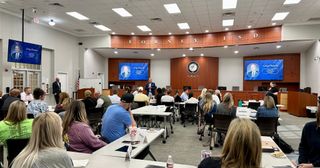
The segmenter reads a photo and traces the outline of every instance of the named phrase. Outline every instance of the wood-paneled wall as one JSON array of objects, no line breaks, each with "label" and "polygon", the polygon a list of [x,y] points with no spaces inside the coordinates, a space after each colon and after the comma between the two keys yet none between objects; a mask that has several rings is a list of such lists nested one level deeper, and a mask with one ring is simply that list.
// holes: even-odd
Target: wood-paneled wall
[{"label": "wood-paneled wall", "polygon": [[150,68],[151,70],[150,60],[148,59],[136,59],[118,58],[109,58],[108,65],[108,75],[109,83],[113,82],[114,83],[125,83],[128,85],[134,85],[141,86],[145,86],[147,82],[147,80],[145,81],[120,81],[119,78],[119,63],[126,62],[130,62],[134,63],[135,62],[148,63],[149,65],[149,78],[150,76]]},{"label": "wood-paneled wall", "polygon": [[241,30],[225,32],[209,33],[202,34],[182,35],[174,35],[152,36],[140,36],[118,35],[111,35],[111,47],[114,48],[184,48],[195,47],[193,48],[202,47],[211,47],[229,45],[235,45],[252,44],[265,43],[276,42],[281,41],[281,27],[267,27],[269,28],[264,28],[245,30]]},{"label": "wood-paneled wall", "polygon": [[[219,58],[211,57],[191,57],[187,56],[189,57],[171,59],[171,77],[170,75],[171,83],[171,87],[174,89],[182,89],[184,85],[185,86],[190,86],[194,89],[198,89],[199,86],[203,86],[207,88],[216,88],[218,84],[218,82]],[[192,61],[196,61],[199,65],[199,69],[197,73],[193,74],[191,74],[188,70],[188,64]]]},{"label": "wood-paneled wall", "polygon": [[[284,61],[284,69],[283,74],[284,72],[284,77],[282,81],[274,81],[277,83],[278,87],[284,87],[288,88],[288,90],[296,91],[299,89],[300,77],[300,54],[283,54],[275,55],[255,56],[250,56],[244,57],[244,61],[247,60],[262,60],[279,59],[283,59]],[[267,86],[268,88],[270,81],[251,81],[243,80],[243,89],[246,91],[251,91],[258,87],[259,86]],[[245,68],[243,68],[243,71],[245,71]]]}]

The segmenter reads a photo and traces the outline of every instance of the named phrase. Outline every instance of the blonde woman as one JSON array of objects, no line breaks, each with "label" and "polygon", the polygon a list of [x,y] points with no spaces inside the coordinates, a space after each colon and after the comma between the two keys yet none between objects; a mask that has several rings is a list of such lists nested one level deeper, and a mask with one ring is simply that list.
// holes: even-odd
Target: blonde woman
[{"label": "blonde woman", "polygon": [[262,149],[261,144],[261,137],[260,132],[258,128],[255,123],[248,119],[243,119],[237,118],[232,121],[229,127],[226,137],[224,145],[222,151],[221,157],[205,158],[200,164],[197,168],[260,168],[261,164]]},{"label": "blonde woman", "polygon": [[56,106],[54,111],[58,113],[63,112],[61,111],[66,111],[66,110],[68,106],[71,102],[71,99],[68,93],[65,92],[61,92],[59,95],[59,102]]},{"label": "blonde woman", "polygon": [[13,161],[12,168],[44,168],[42,167],[49,168],[72,168],[73,166],[71,158],[69,157],[64,149],[64,145],[62,139],[62,122],[60,118],[56,113],[52,112],[40,113],[34,120],[32,127],[32,134],[28,144]]},{"label": "blonde woman", "polygon": [[231,115],[229,116],[235,117],[236,115],[236,107],[234,106],[234,102],[233,97],[231,93],[227,92],[223,97],[223,99],[222,103],[220,103],[217,107],[217,113],[215,114],[227,115]]},{"label": "blonde woman", "polygon": [[278,117],[279,113],[278,115],[278,109],[276,108],[274,100],[272,96],[270,96],[266,95],[264,98],[264,104],[257,109],[257,117]]},{"label": "blonde woman", "polygon": [[28,138],[31,136],[32,128],[32,119],[27,119],[26,108],[26,104],[22,101],[16,100],[10,104],[7,116],[4,120],[0,122],[0,143],[5,144],[6,140],[9,139],[21,139]]},{"label": "blonde woman", "polygon": [[208,91],[205,95],[201,108],[203,110],[204,114],[204,118],[206,123],[211,123],[212,121],[213,115],[217,110],[217,106],[215,102],[212,97],[212,94],[209,92]]},{"label": "blonde woman", "polygon": [[205,95],[207,91],[207,89],[205,88],[203,88],[199,97],[198,98],[200,102],[202,99],[204,99]]},{"label": "blonde woman", "polygon": [[96,136],[95,136],[90,127],[88,124],[88,121],[85,109],[84,103],[80,101],[73,101],[70,105],[68,109],[65,114],[63,122],[63,134],[64,140],[68,147],[68,150],[73,151],[85,153],[91,153],[100,148],[106,145],[106,143],[101,140]]}]

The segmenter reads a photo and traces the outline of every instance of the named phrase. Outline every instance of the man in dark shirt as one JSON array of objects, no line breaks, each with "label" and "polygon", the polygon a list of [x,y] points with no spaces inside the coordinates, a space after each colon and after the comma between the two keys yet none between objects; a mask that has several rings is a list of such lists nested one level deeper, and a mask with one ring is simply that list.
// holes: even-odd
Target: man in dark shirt
[{"label": "man in dark shirt", "polygon": [[277,98],[279,90],[277,89],[276,84],[275,82],[270,82],[270,87],[268,93],[266,95],[274,97],[273,98],[276,106],[278,103],[278,98]]},{"label": "man in dark shirt", "polygon": [[6,116],[10,105],[13,101],[20,100],[18,97],[20,95],[20,91],[21,90],[17,89],[14,88],[10,90],[8,97],[6,97],[1,108],[1,111],[0,120],[3,120]]},{"label": "man in dark shirt", "polygon": [[310,167],[320,167],[320,116],[320,105],[318,108],[317,117],[317,121],[310,122],[305,125],[302,132],[301,141],[299,147],[299,160],[298,158],[299,164],[299,168],[301,167],[305,168]]}]

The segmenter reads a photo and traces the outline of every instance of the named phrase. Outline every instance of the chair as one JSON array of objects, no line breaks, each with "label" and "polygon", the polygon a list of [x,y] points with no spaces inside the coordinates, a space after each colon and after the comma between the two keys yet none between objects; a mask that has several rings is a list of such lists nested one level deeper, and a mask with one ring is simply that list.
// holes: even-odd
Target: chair
[{"label": "chair", "polygon": [[214,143],[215,145],[215,141],[217,138],[217,134],[226,134],[228,130],[228,128],[230,124],[233,119],[233,117],[229,115],[214,114],[213,117],[213,123],[214,125],[213,132],[215,132],[215,134],[212,133],[211,136],[210,146],[210,150],[212,150]]},{"label": "chair", "polygon": [[250,108],[255,110],[259,109],[257,108],[260,107],[260,102],[249,102],[248,104],[248,108]]},{"label": "chair", "polygon": [[29,139],[10,139],[6,140],[6,141],[8,153],[7,159],[8,161],[8,165],[12,165],[11,164],[14,159],[27,145],[29,141]]},{"label": "chair", "polygon": [[142,101],[144,102],[134,101],[134,103],[137,103],[138,107],[138,108],[146,106],[146,102]]},{"label": "chair", "polygon": [[258,117],[256,121],[255,122],[259,128],[260,131],[262,136],[268,136],[273,137],[277,132],[278,117]]},{"label": "chair", "polygon": [[185,106],[185,108],[183,112],[182,111],[183,115],[184,122],[183,123],[185,128],[186,126],[186,124],[185,124],[188,119],[192,119],[191,120],[193,126],[195,120],[195,116],[197,111],[198,104],[196,103],[186,103]]},{"label": "chair", "polygon": [[28,113],[27,116],[28,119],[33,119],[34,117],[34,115],[30,113]]},{"label": "chair", "polygon": [[97,129],[102,120],[103,114],[103,108],[95,108],[88,111],[87,112],[87,117],[89,121],[89,125],[91,126],[94,131],[92,132],[97,133],[98,129]]}]

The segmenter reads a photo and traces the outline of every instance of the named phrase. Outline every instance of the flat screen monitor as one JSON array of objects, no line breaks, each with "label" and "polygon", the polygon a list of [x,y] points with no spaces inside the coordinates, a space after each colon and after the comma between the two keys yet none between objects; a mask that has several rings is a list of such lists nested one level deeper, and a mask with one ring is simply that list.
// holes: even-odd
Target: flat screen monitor
[{"label": "flat screen monitor", "polygon": [[119,63],[119,80],[148,80],[149,76],[149,67],[148,63]]},{"label": "flat screen monitor", "polygon": [[29,64],[41,64],[41,60],[42,46],[40,45],[29,43],[13,40],[9,39],[8,48],[8,62],[26,63]]},{"label": "flat screen monitor", "polygon": [[244,79],[247,80],[283,80],[283,60],[281,59],[277,59],[273,60],[246,60],[244,63]]}]

